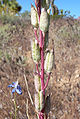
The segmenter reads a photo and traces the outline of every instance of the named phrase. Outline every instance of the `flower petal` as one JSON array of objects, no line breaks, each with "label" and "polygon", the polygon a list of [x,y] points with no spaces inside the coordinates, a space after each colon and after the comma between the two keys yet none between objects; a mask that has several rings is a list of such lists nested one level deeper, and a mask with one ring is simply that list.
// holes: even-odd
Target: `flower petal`
[{"label": "flower petal", "polygon": [[11,84],[9,85],[7,86],[9,87],[13,87],[15,86]]},{"label": "flower petal", "polygon": [[17,80],[14,84],[14,85],[16,89],[18,85],[18,81]]},{"label": "flower petal", "polygon": [[12,91],[12,95],[16,90],[15,87]]},{"label": "flower petal", "polygon": [[13,85],[15,85],[15,82],[12,82]]},{"label": "flower petal", "polygon": [[17,85],[17,89],[22,90],[20,85]]},{"label": "flower petal", "polygon": [[21,95],[22,94],[22,90],[16,89],[16,92]]}]

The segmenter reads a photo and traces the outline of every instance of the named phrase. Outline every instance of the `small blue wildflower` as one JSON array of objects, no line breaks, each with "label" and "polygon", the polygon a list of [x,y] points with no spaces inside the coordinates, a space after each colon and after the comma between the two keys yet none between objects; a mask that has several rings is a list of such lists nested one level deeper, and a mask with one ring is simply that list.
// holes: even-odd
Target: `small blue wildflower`
[{"label": "small blue wildflower", "polygon": [[21,95],[22,94],[22,90],[20,86],[19,84],[18,86],[18,81],[14,82],[11,82],[13,83],[7,86],[9,87],[13,87],[12,94],[16,91],[17,93]]}]

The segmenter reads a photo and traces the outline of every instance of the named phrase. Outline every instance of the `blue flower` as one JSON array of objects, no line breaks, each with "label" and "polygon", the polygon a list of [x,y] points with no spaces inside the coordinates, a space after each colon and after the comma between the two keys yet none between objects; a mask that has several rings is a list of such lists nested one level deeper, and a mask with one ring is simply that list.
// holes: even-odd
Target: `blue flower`
[{"label": "blue flower", "polygon": [[7,86],[9,87],[13,87],[12,94],[15,92],[16,92],[21,95],[22,94],[22,90],[20,86],[19,84],[18,86],[18,81],[14,82],[11,82],[13,83]]}]

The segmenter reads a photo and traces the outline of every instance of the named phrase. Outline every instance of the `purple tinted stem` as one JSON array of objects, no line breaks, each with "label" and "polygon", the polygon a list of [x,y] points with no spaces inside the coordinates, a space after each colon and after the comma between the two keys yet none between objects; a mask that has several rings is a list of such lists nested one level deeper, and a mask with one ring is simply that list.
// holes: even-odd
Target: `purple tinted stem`
[{"label": "purple tinted stem", "polygon": [[[41,85],[42,91],[44,88],[44,84],[45,86],[44,81],[44,54],[43,41],[43,37],[41,29],[40,32],[40,42],[41,54]],[[45,95],[45,92],[42,93]]]},{"label": "purple tinted stem", "polygon": [[50,79],[50,74],[52,73],[49,73],[47,81],[44,87],[44,91],[48,85],[48,83]]},{"label": "purple tinted stem", "polygon": [[38,64],[36,64],[36,66],[37,72],[39,77],[41,78],[41,76],[38,68]]},{"label": "purple tinted stem", "polygon": [[37,34],[37,30],[35,28],[34,31],[35,37],[39,45],[39,42]]},{"label": "purple tinted stem", "polygon": [[[40,48],[41,60],[41,89],[43,90],[44,100],[45,98],[45,93],[44,86],[45,88],[44,77],[44,40],[43,35],[41,29],[39,33],[40,34],[40,38],[39,43]],[[41,0],[39,0],[38,4],[38,8],[37,9],[39,18],[39,22],[40,24],[40,20],[41,10]],[[40,113],[39,118],[40,119],[44,119],[44,115],[41,115]],[[44,109],[40,112],[44,113]],[[37,72],[38,70],[38,64],[37,66]],[[45,103],[45,102],[44,101],[44,103]]]}]

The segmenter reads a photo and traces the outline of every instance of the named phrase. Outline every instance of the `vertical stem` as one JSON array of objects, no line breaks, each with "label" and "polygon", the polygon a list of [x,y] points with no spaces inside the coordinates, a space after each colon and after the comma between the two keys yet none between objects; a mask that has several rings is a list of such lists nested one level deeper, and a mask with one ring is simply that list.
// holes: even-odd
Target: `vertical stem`
[{"label": "vertical stem", "polygon": [[39,77],[41,78],[41,76],[38,68],[38,64],[36,64],[36,69]]},{"label": "vertical stem", "polygon": [[35,37],[39,45],[39,42],[37,34],[37,29],[35,27],[34,31]]},{"label": "vertical stem", "polygon": [[[40,45],[41,57],[41,87],[43,91],[45,85],[44,82],[44,52],[43,39],[43,35],[41,29],[40,32]],[[39,21],[40,23],[40,19],[41,9],[41,0],[39,0],[39,5],[38,9]],[[43,92],[44,96],[45,99],[45,92]]]},{"label": "vertical stem", "polygon": [[[43,35],[41,29],[40,31],[40,45],[39,43],[40,47],[41,59],[41,89],[43,90],[44,100],[45,98],[45,94],[44,85],[45,87],[44,78],[44,44],[43,39],[44,41]],[[39,22],[40,24],[40,20],[41,10],[41,0],[39,0],[38,11],[39,18]],[[39,119],[44,119],[44,115],[39,115]],[[44,113],[44,109],[40,112],[43,113]],[[44,103],[45,103],[45,102],[44,101]]]},{"label": "vertical stem", "polygon": [[17,111],[16,102],[16,92],[15,94],[14,102],[15,110],[15,119],[16,119],[17,113],[16,115]]},{"label": "vertical stem", "polygon": [[39,17],[39,21],[40,21],[40,17],[41,11],[41,0],[39,0],[38,12]]},{"label": "vertical stem", "polygon": [[[41,54],[41,85],[42,91],[44,88],[44,54],[43,41],[43,37],[41,29],[40,31],[40,42]],[[44,95],[46,94],[44,93],[43,91]]]}]

